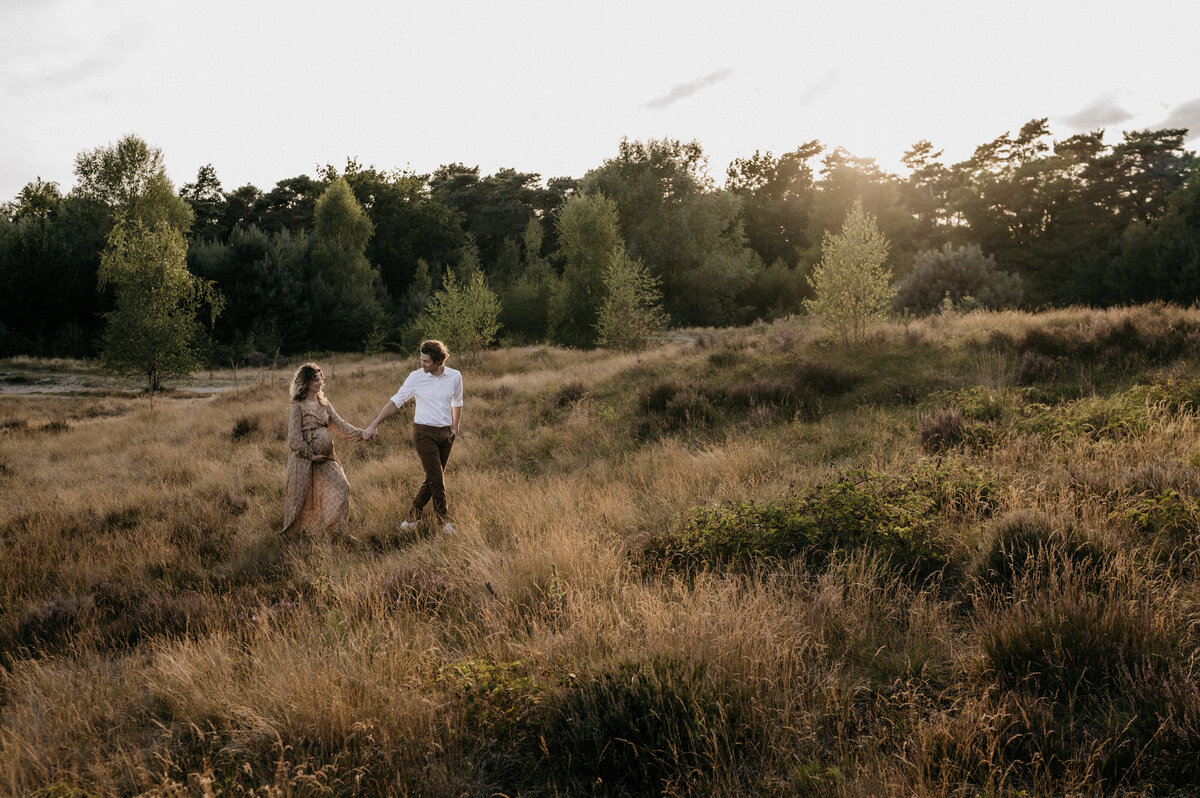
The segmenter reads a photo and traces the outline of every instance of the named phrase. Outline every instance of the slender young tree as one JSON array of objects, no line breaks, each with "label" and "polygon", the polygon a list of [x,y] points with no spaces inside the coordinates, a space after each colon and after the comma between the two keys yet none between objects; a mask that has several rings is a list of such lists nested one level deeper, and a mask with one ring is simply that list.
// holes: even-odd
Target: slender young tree
[{"label": "slender young tree", "polygon": [[482,270],[475,268],[465,281],[459,281],[452,270],[447,269],[441,289],[434,293],[425,309],[423,324],[428,336],[444,341],[451,350],[473,360],[493,343],[500,328],[499,321],[500,304],[496,295],[486,284]]},{"label": "slender young tree", "polygon": [[188,271],[186,264],[186,243],[181,232],[170,225],[160,224],[152,228],[139,221],[121,219],[110,233],[99,271],[99,285],[114,288],[114,309],[105,315],[107,320],[102,361],[105,368],[119,375],[143,374],[150,392],[159,391],[165,378],[189,375],[199,362],[196,340],[201,329],[196,316],[206,302],[214,321],[224,302],[211,282],[198,279]]},{"label": "slender young tree", "polygon": [[874,217],[864,211],[861,202],[856,202],[851,209],[839,234],[826,234],[822,249],[822,259],[814,268],[809,280],[815,295],[813,299],[804,301],[806,309],[836,331],[843,340],[857,345],[862,343],[868,323],[885,317],[897,289],[891,284],[891,270],[885,265],[889,243],[877,229]]},{"label": "slender young tree", "polygon": [[622,247],[613,254],[604,276],[606,296],[598,312],[597,327],[597,343],[601,346],[630,351],[644,348],[650,336],[666,328],[667,317],[661,307],[661,293],[659,281],[651,275],[641,262],[629,258]]}]

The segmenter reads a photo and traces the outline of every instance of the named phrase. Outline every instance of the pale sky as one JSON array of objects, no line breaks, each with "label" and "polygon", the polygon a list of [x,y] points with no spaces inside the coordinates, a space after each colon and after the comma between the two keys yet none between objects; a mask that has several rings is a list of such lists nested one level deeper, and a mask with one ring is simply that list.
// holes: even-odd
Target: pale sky
[{"label": "pale sky", "polygon": [[616,153],[621,138],[699,140],[718,185],[731,159],[767,149],[779,155],[815,138],[898,171],[901,154],[921,138],[944,150],[947,164],[968,157],[976,147],[1037,117],[1048,117],[1055,137],[1105,127],[1112,142],[1126,129],[1190,127],[1190,149],[1200,146],[1200,1],[929,0],[872,2],[514,0],[328,1],[286,0],[0,0],[0,203],[39,176],[70,190],[75,155],[134,133],[163,151],[169,176],[177,186],[194,180],[199,167],[211,162],[226,191],[250,182],[267,191],[278,181],[355,157],[360,163],[425,173],[452,161],[480,167],[484,175],[505,167],[543,175],[579,177]]}]

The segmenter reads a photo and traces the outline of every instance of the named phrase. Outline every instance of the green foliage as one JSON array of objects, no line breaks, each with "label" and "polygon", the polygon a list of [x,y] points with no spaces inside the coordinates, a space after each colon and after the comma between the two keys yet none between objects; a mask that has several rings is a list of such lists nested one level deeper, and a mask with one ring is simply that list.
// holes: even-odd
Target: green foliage
[{"label": "green foliage", "polygon": [[1120,522],[1131,530],[1136,540],[1147,548],[1154,558],[1172,564],[1180,564],[1195,556],[1200,530],[1200,499],[1182,495],[1177,489],[1156,492],[1146,491],[1121,502],[1110,514],[1110,520]]},{"label": "green foliage", "polygon": [[644,263],[651,273],[662,281],[664,309],[675,324],[721,326],[750,320],[752,310],[745,306],[742,295],[762,266],[755,252],[747,247],[737,218],[742,199],[731,192],[713,191],[701,145],[671,140],[642,142],[623,140],[617,155],[587,174],[581,182],[582,191],[602,194],[614,202],[622,237],[631,257]]},{"label": "green foliage", "polygon": [[756,316],[764,320],[771,320],[803,310],[803,300],[811,294],[805,273],[801,268],[789,266],[780,259],[756,273],[752,281],[743,294],[744,300],[755,309]]},{"label": "green foliage", "polygon": [[[780,272],[790,272],[806,264],[802,261],[815,242],[809,240],[810,216],[815,195],[814,174],[809,162],[823,151],[824,147],[815,139],[777,158],[770,152],[762,153],[757,151],[749,158],[735,158],[727,170],[726,188],[742,199],[739,214],[748,246],[758,254],[763,263],[777,264]],[[769,295],[759,293],[756,305],[761,312],[776,304]]]},{"label": "green foliage", "polygon": [[182,199],[177,197],[166,174],[161,150],[149,146],[144,140],[131,133],[114,144],[79,153],[75,162],[76,186],[72,193],[106,206],[116,216],[140,222],[148,229],[165,224],[185,233],[189,231],[193,222],[192,208]]},{"label": "green foliage", "polygon": [[846,219],[840,234],[827,234],[822,247],[822,259],[808,280],[815,293],[815,298],[805,301],[805,307],[814,315],[833,328],[842,339],[857,345],[862,343],[868,323],[885,317],[896,290],[890,283],[891,271],[885,265],[889,244],[878,231],[873,217],[865,212],[860,201],[854,205]]},{"label": "green foliage", "polygon": [[911,273],[899,284],[894,304],[898,309],[906,309],[914,313],[930,313],[943,306],[947,299],[954,306],[968,309],[972,307],[999,308],[1019,305],[1023,298],[1020,277],[996,270],[994,257],[986,256],[976,244],[955,248],[947,242],[940,250],[927,250],[917,254]]},{"label": "green foliage", "polygon": [[472,360],[493,343],[500,328],[499,318],[500,304],[495,294],[486,284],[482,272],[476,269],[465,283],[460,283],[451,270],[446,271],[442,288],[434,293],[426,307],[423,317],[417,323],[427,331],[426,337],[436,338],[446,343],[450,350]]},{"label": "green foliage", "polygon": [[460,712],[465,732],[473,739],[520,748],[523,744],[528,745],[539,718],[538,711],[544,698],[544,687],[522,662],[496,663],[484,660],[465,660],[441,667],[434,681],[448,691]]},{"label": "green foliage", "polygon": [[216,240],[193,242],[188,253],[190,270],[200,278],[214,282],[226,298],[226,306],[214,329],[214,339],[230,356],[239,357],[252,351],[251,342],[267,354],[274,354],[274,349],[263,345],[265,339],[275,339],[277,347],[289,353],[313,347],[313,320],[316,304],[311,288],[311,238],[303,233],[292,234],[286,230],[270,235],[255,227],[235,229],[226,244]]},{"label": "green foliage", "polygon": [[933,479],[897,479],[866,471],[851,471],[805,492],[762,504],[732,503],[727,506],[696,508],[649,553],[675,567],[746,569],[766,560],[802,556],[815,569],[850,550],[866,548],[877,552],[898,567],[915,569],[919,574],[931,574],[948,563],[947,548],[940,539],[937,512],[946,495]]},{"label": "green foliage", "polygon": [[34,181],[26,184],[12,201],[0,206],[0,216],[6,217],[15,222],[25,218],[47,219],[61,202],[63,198],[57,182],[43,180],[39,177]]},{"label": "green foliage", "polygon": [[600,194],[575,194],[563,205],[555,221],[560,249],[558,254],[563,264],[561,279],[554,282],[549,307],[549,327],[551,340],[566,346],[589,347],[595,344],[598,315],[606,294],[604,283],[606,272],[615,257],[623,257],[624,247],[618,227],[616,203]]},{"label": "green foliage", "polygon": [[316,306],[314,323],[316,344],[324,348],[357,348],[384,315],[380,300],[380,276],[364,254],[374,226],[343,177],[330,184],[317,201],[315,211],[315,231],[312,250],[312,288]]},{"label": "green foliage", "polygon": [[[1007,133],[977,148],[972,158],[954,166],[953,183],[946,201],[948,213],[964,221],[968,239],[979,243],[983,250],[994,255],[1001,269],[1022,278],[1033,302],[1105,304],[1127,298],[1161,296],[1136,285],[1143,276],[1161,278],[1169,284],[1176,278],[1151,260],[1143,264],[1126,263],[1106,280],[1127,228],[1163,216],[1170,196],[1180,187],[1195,164],[1195,157],[1184,149],[1185,130],[1171,129],[1125,132],[1121,143],[1106,145],[1102,131],[1077,134],[1061,141],[1052,141],[1046,119],[1031,119],[1014,135]],[[1180,274],[1180,282],[1193,281],[1188,274]]]},{"label": "green foliage", "polygon": [[605,297],[597,315],[597,343],[601,346],[624,350],[637,350],[645,347],[651,336],[665,328],[667,319],[660,306],[661,294],[658,281],[649,274],[641,262],[630,260],[621,248],[612,255],[604,276]]},{"label": "green foliage", "polygon": [[196,278],[186,268],[186,245],[181,231],[162,225],[152,229],[139,222],[122,222],[113,229],[99,272],[99,286],[114,288],[115,309],[106,315],[107,322],[102,362],[106,368],[120,375],[140,374],[146,377],[149,391],[157,391],[165,378],[188,375],[198,364],[197,338],[201,330],[196,317],[203,304],[208,304],[213,320],[219,314],[224,300],[210,283]]}]

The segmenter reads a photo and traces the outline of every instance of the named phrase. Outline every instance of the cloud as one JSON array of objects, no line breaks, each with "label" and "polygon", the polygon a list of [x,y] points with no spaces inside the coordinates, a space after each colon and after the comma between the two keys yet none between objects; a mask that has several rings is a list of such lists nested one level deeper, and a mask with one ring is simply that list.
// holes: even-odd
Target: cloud
[{"label": "cloud", "polygon": [[1073,128],[1079,130],[1090,130],[1120,124],[1133,118],[1133,114],[1118,104],[1114,94],[1108,94],[1100,97],[1084,108],[1073,114],[1062,118],[1065,122]]},{"label": "cloud", "polygon": [[647,102],[645,107],[653,109],[660,109],[665,108],[680,100],[690,97],[701,89],[715,84],[729,78],[732,74],[732,69],[723,69],[686,84],[677,84],[665,95]]},{"label": "cloud", "polygon": [[124,64],[142,41],[142,34],[136,26],[126,25],[109,32],[97,41],[90,41],[84,46],[70,36],[64,35],[51,46],[27,48],[17,53],[13,47],[0,62],[0,85],[6,93],[18,96],[77,87],[96,78],[108,76]]},{"label": "cloud", "polygon": [[1189,141],[1200,137],[1200,97],[1173,107],[1166,118],[1157,128],[1185,128],[1190,132],[1185,140]]},{"label": "cloud", "polygon": [[820,78],[800,95],[798,103],[801,107],[809,105],[825,93],[837,83],[839,79],[839,73],[835,70],[831,69]]}]

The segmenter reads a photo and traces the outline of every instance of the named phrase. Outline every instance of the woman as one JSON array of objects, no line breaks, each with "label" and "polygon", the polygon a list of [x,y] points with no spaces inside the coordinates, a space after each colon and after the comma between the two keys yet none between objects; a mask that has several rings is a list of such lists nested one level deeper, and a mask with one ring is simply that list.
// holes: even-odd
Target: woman
[{"label": "woman", "polygon": [[321,368],[312,362],[299,367],[292,381],[288,437],[289,455],[287,463],[284,534],[295,531],[321,531],[335,527],[339,533],[345,534],[349,510],[349,485],[333,448],[333,434],[348,440],[362,440],[362,430],[342,420],[323,393],[324,382]]}]

